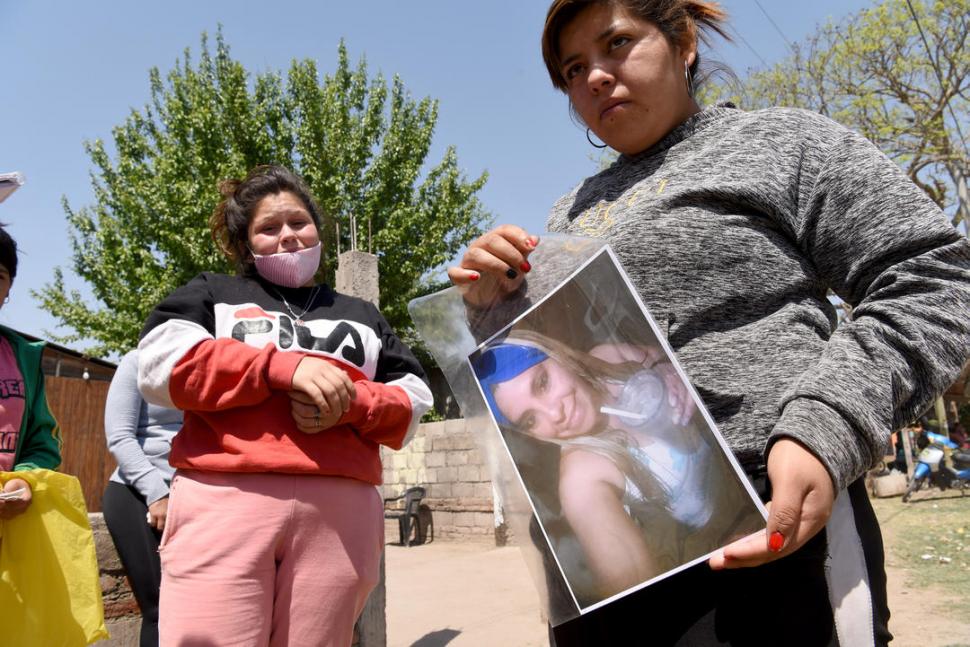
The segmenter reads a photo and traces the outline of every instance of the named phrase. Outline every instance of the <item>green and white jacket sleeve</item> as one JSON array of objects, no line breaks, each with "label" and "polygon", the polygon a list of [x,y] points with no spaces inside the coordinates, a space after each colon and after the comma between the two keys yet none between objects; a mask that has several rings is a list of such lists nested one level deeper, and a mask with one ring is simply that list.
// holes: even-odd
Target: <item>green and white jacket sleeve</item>
[{"label": "green and white jacket sleeve", "polygon": [[18,471],[41,468],[53,470],[61,464],[61,439],[57,423],[48,406],[42,366],[43,342],[29,343],[12,331],[4,327],[0,327],[0,332],[10,343],[24,379],[26,402],[14,460],[14,471]]}]

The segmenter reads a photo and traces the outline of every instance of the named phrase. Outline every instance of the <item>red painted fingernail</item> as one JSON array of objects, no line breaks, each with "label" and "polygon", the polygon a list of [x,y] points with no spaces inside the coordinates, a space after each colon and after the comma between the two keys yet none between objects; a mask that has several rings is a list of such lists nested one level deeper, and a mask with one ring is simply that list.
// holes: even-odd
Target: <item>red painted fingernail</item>
[{"label": "red painted fingernail", "polygon": [[783,548],[785,539],[783,535],[778,531],[774,531],[771,535],[769,539],[769,549],[773,552],[780,552]]},{"label": "red painted fingernail", "polygon": [[536,244],[536,243],[532,237],[528,237],[525,241],[525,245],[529,248],[531,249],[535,248]]},{"label": "red painted fingernail", "polygon": [[471,272],[468,277],[471,281],[475,281],[479,280],[480,276],[480,274],[476,272]]},{"label": "red painted fingernail", "polygon": [[520,265],[520,270],[524,273],[528,273],[531,269],[531,264],[527,261],[523,261]]}]

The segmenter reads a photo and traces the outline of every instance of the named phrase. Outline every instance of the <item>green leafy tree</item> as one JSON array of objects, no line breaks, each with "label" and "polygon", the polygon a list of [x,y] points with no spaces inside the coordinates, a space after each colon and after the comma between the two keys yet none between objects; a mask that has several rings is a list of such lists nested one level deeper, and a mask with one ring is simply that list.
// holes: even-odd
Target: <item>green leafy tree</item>
[{"label": "green leafy tree", "polygon": [[937,204],[951,215],[955,224],[970,224],[970,205],[967,194],[967,178],[970,168],[966,136],[970,136],[970,49],[966,45],[970,36],[970,0],[912,1],[918,24],[905,0],[888,0],[840,21],[823,25],[804,41],[793,46],[789,56],[769,69],[753,72],[742,81],[740,89],[727,84],[707,86],[703,98],[705,104],[728,98],[744,108],[753,109],[777,105],[806,108],[817,111],[860,132],[894,160]]},{"label": "green leafy tree", "polygon": [[78,291],[66,287],[63,270],[56,267],[53,281],[33,295],[72,333],[58,338],[63,341],[95,340],[92,355],[122,352],[134,346],[145,317],[162,297],[203,270],[231,271],[209,236],[208,219],[219,199],[219,180],[242,176],[255,165],[273,163],[288,166],[306,179],[324,214],[325,280],[333,281],[337,250],[360,249],[378,254],[382,310],[392,326],[411,339],[407,300],[435,289],[434,272],[481,232],[489,217],[476,197],[488,175],[467,181],[459,169],[455,148],[448,147],[438,164],[426,166],[437,116],[437,101],[428,98],[413,100],[397,76],[389,83],[379,74],[370,80],[363,59],[352,69],[345,46],[341,41],[335,73],[321,77],[313,60],[294,61],[285,77],[276,71],[252,76],[232,56],[219,32],[213,56],[203,33],[199,63],[193,64],[189,49],[164,78],[157,69],[150,70],[151,100],[142,110],[133,109],[123,124],[113,129],[114,155],[100,139],[84,144],[93,164],[94,204],[75,210],[64,200],[73,249],[72,270],[90,286],[97,303],[87,304]]}]

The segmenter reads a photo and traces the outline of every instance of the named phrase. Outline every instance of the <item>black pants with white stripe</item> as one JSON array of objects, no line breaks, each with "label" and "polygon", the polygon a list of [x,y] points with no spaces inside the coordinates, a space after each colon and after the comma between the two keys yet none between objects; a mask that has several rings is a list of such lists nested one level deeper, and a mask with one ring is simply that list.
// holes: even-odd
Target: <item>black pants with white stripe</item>
[{"label": "black pants with white stripe", "polygon": [[[865,647],[887,645],[890,639],[882,537],[861,478],[838,497],[829,525],[793,555],[755,568],[712,572],[705,562],[551,630],[550,642],[557,647],[645,645],[643,646],[774,645],[817,647]],[[764,500],[771,498],[763,476],[754,481]]]}]

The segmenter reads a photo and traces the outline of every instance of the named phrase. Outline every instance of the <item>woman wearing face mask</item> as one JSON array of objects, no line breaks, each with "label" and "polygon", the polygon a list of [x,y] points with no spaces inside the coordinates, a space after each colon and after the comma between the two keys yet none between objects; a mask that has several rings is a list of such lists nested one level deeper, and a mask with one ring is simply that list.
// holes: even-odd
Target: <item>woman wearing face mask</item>
[{"label": "woman wearing face mask", "polygon": [[[554,205],[547,224],[552,231],[599,237],[611,243],[649,310],[668,325],[668,338],[739,461],[771,504],[766,533],[733,544],[703,564],[556,629],[557,644],[628,644],[646,609],[664,619],[652,625],[649,644],[859,644],[885,644],[889,638],[881,537],[860,477],[884,455],[889,433],[917,417],[959,372],[970,348],[970,245],[937,206],[866,139],[816,114],[779,108],[747,113],[728,105],[701,109],[692,97],[698,64],[697,39],[706,33],[724,34],[725,15],[717,3],[698,0],[554,0],[547,15],[541,46],[550,78],[594,136],[620,153],[615,164],[588,179]],[[472,306],[493,306],[496,283],[500,294],[516,291],[530,269],[528,257],[539,238],[514,225],[502,225],[475,241],[449,276]],[[829,288],[854,307],[851,320],[835,329],[835,310],[826,297]]]},{"label": "woman wearing face mask", "polygon": [[173,441],[170,462],[176,467],[161,546],[162,579],[159,628],[161,645],[203,644],[349,646],[354,622],[377,579],[383,540],[383,504],[376,487],[381,478],[379,445],[401,448],[432,401],[420,366],[371,303],[337,293],[314,280],[320,257],[318,210],[301,179],[279,166],[256,167],[243,181],[227,181],[220,187],[223,197],[211,220],[213,236],[237,267],[237,276],[204,273],[167,297],[148,318],[139,347],[139,387],[147,401],[184,410],[184,425]]},{"label": "woman wearing face mask", "polygon": [[660,349],[626,344],[602,344],[585,353],[530,330],[515,330],[500,342],[490,344],[472,364],[491,410],[502,428],[560,447],[557,501],[583,552],[583,561],[559,559],[578,597],[589,603],[599,601],[713,551],[729,541],[752,533],[764,524],[755,506],[742,506],[744,492],[728,464],[692,420],[694,403],[674,367],[663,360]]}]

